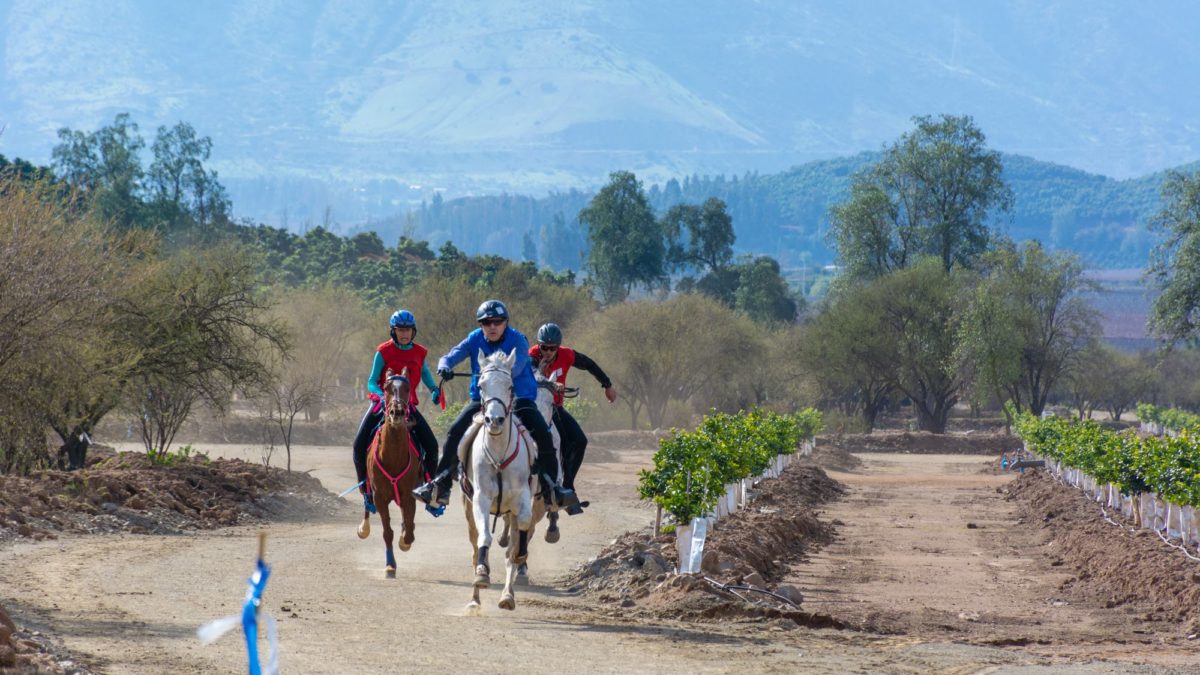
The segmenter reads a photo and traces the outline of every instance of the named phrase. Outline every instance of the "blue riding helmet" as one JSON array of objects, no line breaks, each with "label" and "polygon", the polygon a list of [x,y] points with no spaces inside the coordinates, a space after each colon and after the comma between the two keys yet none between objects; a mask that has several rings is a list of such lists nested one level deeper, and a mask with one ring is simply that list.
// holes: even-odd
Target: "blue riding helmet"
[{"label": "blue riding helmet", "polygon": [[561,345],[563,338],[562,329],[556,324],[551,322],[543,325],[539,329],[537,335],[537,342],[540,344],[555,346]]},{"label": "blue riding helmet", "polygon": [[503,319],[507,320],[509,317],[508,311],[504,303],[496,299],[492,299],[486,301],[479,306],[476,313],[476,321],[478,322],[487,319]]},{"label": "blue riding helmet", "polygon": [[415,317],[412,312],[405,310],[399,310],[392,314],[389,321],[390,328],[404,327],[408,327],[412,328],[415,337],[417,326]]}]

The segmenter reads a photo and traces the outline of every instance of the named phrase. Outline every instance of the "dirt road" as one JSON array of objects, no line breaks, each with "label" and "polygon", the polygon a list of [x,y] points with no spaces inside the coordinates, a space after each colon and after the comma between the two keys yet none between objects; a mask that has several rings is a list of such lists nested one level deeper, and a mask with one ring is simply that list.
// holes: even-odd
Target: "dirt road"
[{"label": "dirt road", "polygon": [[[786,625],[692,625],[672,622],[630,623],[554,586],[552,581],[625,530],[648,526],[653,513],[635,497],[636,471],[649,462],[648,450],[597,451],[581,476],[581,492],[595,504],[586,515],[564,521],[563,541],[553,547],[538,541],[530,556],[533,587],[519,592],[516,612],[497,609],[498,589],[486,591],[482,616],[465,615],[471,580],[465,522],[458,502],[438,521],[420,512],[413,551],[398,555],[397,580],[384,579],[382,543],[377,534],[364,543],[354,536],[358,510],[350,502],[333,520],[272,525],[267,555],[273,569],[265,607],[279,619],[283,672],[462,671],[508,672],[529,668],[565,672],[979,672],[1056,669],[1070,660],[1072,672],[1160,672],[1134,662],[1186,666],[1177,650],[1156,654],[1138,635],[1097,622],[1103,612],[1048,603],[1057,573],[1031,562],[994,486],[1005,478],[980,475],[981,457],[870,456],[862,473],[838,475],[852,488],[847,500],[833,505],[828,515],[845,523],[838,542],[810,565],[797,566],[796,579],[820,609],[848,616],[879,614],[881,626],[909,627],[908,635],[802,630]],[[95,536],[10,546],[0,551],[0,595],[19,622],[59,637],[64,649],[106,673],[241,672],[245,656],[238,636],[201,648],[193,634],[202,621],[238,611],[254,549],[254,531],[236,529],[185,536]],[[307,469],[336,491],[354,482],[345,448],[303,447],[293,456],[293,468]],[[1003,636],[1029,633],[1036,622],[1058,625],[1079,648],[1003,648],[978,644],[985,626]],[[931,623],[955,621],[960,611],[980,631],[932,631]],[[257,450],[208,445],[204,451],[258,461]],[[1124,663],[1093,661],[1092,654],[1123,659]],[[1108,649],[1105,641],[1133,640]],[[982,529],[966,529],[968,519]]]}]

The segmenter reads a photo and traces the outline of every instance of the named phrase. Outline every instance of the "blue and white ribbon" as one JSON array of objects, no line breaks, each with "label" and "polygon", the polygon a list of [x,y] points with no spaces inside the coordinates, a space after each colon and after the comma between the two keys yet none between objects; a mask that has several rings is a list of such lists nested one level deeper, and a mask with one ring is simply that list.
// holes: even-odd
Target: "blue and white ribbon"
[{"label": "blue and white ribbon", "polygon": [[198,629],[197,634],[203,645],[210,644],[239,625],[243,628],[248,654],[250,675],[278,675],[278,641],[276,620],[269,614],[264,612],[262,618],[265,625],[269,648],[268,660],[264,667],[260,665],[257,646],[259,615],[258,611],[262,603],[262,597],[270,572],[269,566],[259,557],[256,566],[256,570],[248,580],[248,588],[241,614],[224,617],[208,622]]}]

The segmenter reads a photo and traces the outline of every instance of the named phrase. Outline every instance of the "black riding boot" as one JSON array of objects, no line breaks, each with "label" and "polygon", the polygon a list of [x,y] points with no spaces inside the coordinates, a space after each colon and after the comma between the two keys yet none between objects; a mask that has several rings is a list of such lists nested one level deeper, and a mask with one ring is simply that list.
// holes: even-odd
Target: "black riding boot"
[{"label": "black riding boot", "polygon": [[574,491],[564,487],[551,478],[557,471],[553,440],[546,422],[532,401],[525,399],[516,399],[513,408],[513,414],[518,416],[524,426],[530,433],[536,443],[538,452],[536,464],[544,498],[548,503],[556,504],[561,508],[567,509],[569,514],[582,513],[581,503]]},{"label": "black riding boot", "polygon": [[472,422],[474,416],[481,408],[480,401],[472,401],[463,408],[458,417],[449,427],[438,468],[437,475],[429,481],[413,490],[413,496],[428,506],[433,504],[448,505],[453,481],[458,465],[458,445]]}]

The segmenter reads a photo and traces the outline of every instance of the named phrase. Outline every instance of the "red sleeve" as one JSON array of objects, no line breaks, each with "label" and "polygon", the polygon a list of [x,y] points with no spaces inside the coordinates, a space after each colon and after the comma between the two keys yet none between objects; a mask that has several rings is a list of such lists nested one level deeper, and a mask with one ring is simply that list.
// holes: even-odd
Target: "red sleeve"
[{"label": "red sleeve", "polygon": [[560,347],[560,351],[565,352],[564,366],[569,369],[570,367],[574,366],[576,353],[573,349],[569,348]]}]

